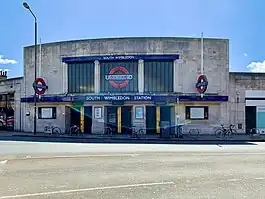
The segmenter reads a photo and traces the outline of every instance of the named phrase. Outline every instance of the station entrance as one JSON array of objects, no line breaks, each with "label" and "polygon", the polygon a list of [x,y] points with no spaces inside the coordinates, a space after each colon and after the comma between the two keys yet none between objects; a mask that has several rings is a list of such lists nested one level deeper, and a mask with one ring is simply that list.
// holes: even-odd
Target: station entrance
[{"label": "station entrance", "polygon": [[92,106],[85,106],[84,109],[84,132],[86,133],[90,133],[88,134],[92,133]]},{"label": "station entrance", "polygon": [[112,133],[117,133],[118,131],[118,112],[117,114],[118,107],[116,106],[109,106],[107,107],[106,108],[106,120],[107,118],[106,122],[105,127],[108,127],[112,129]]},{"label": "station entrance", "polygon": [[111,128],[113,133],[131,134],[132,122],[132,106],[107,106],[106,109],[107,114],[106,115],[106,126]]},{"label": "station entrance", "polygon": [[245,109],[245,116],[246,132],[247,134],[251,132],[249,131],[254,128],[257,128],[257,107],[255,106],[246,106]]},{"label": "station entrance", "polygon": [[121,132],[124,134],[130,134],[133,132],[131,131],[132,125],[132,106],[122,106],[121,109]]},{"label": "station entrance", "polygon": [[156,134],[157,132],[156,122],[157,118],[156,106],[146,106],[146,134]]},{"label": "station entrance", "polygon": [[161,106],[160,109],[160,121],[161,123],[165,122],[169,123],[170,126],[171,118],[171,106]]},{"label": "station entrance", "polygon": [[166,126],[170,126],[171,124],[171,110],[172,106],[146,106],[146,134],[153,134],[160,133],[160,128],[161,128],[166,125]]},{"label": "station entrance", "polygon": [[[132,134],[133,120],[134,115],[133,114],[133,106],[119,105],[114,105],[110,106],[105,106],[104,117],[104,124],[105,128],[107,127],[111,128],[113,134],[128,134],[128,135]],[[165,126],[171,126],[171,114],[172,106],[159,106],[151,105],[145,107],[146,113],[145,118],[145,122],[146,134],[154,134],[161,133],[162,128]],[[70,116],[68,120],[70,125],[68,126],[69,130],[71,126],[75,125],[79,126],[81,131],[85,133],[92,133],[92,122],[93,124],[92,111],[93,111],[92,106],[74,106],[70,107],[68,112]]]},{"label": "station entrance", "polygon": [[86,106],[84,107],[69,107],[70,117],[70,127],[74,125],[76,125],[80,127],[81,132],[88,134],[92,133],[92,106]]}]

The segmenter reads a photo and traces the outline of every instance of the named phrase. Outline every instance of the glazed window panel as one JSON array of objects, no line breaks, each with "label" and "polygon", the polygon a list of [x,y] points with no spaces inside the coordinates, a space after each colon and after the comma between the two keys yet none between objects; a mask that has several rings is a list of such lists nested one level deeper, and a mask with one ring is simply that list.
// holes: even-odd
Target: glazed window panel
[{"label": "glazed window panel", "polygon": [[39,107],[38,110],[38,119],[56,119],[56,107]]},{"label": "glazed window panel", "polygon": [[[87,67],[83,66],[83,70],[82,73],[84,85],[87,85],[91,82],[88,81],[87,75],[85,75],[89,72],[88,71]],[[90,91],[89,90],[87,86],[84,86],[83,88],[83,92],[85,93]]]},{"label": "glazed window panel", "polygon": [[68,64],[68,92],[71,93],[93,93],[94,91],[94,64],[93,62],[89,62],[87,63],[78,63]]},{"label": "glazed window panel", "polygon": [[147,92],[161,93],[168,92],[173,92],[173,60],[145,60],[144,63],[144,91]]},{"label": "glazed window panel", "polygon": [[193,120],[208,120],[209,115],[208,110],[208,106],[186,106],[186,119]]},{"label": "glazed window panel", "polygon": [[74,89],[76,89],[76,93],[80,93],[80,86],[81,86],[80,82],[81,78],[80,73],[80,64],[76,64],[76,68],[75,69],[76,73],[76,77],[77,77],[79,78],[75,78],[76,84],[75,86],[77,87]]}]

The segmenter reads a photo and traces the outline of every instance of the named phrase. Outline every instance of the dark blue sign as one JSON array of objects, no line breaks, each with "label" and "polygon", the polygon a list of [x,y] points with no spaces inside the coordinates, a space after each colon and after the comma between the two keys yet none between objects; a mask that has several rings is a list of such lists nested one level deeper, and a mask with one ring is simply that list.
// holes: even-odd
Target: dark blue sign
[{"label": "dark blue sign", "polygon": [[161,96],[143,95],[91,95],[87,96],[77,96],[73,97],[73,100],[76,101],[155,101],[162,100],[175,101],[176,97],[174,96]]},{"label": "dark blue sign", "polygon": [[[228,101],[228,96],[204,96],[206,97],[202,98],[199,96],[172,96],[150,95],[89,95],[87,96],[58,96],[44,97],[44,95],[41,99],[37,99],[38,102],[75,102],[96,101],[150,101],[161,102],[163,101],[176,103],[178,97],[179,101]],[[21,102],[34,102],[34,97],[29,97],[27,98],[21,98]]]},{"label": "dark blue sign", "polygon": [[141,60],[139,59],[146,60],[175,60],[180,59],[180,55],[178,54],[158,54],[156,55],[125,55],[107,56],[89,56],[71,57],[66,57],[62,58],[62,62],[69,63],[85,62],[90,61],[94,61],[96,60],[101,61],[105,61],[129,60]]}]

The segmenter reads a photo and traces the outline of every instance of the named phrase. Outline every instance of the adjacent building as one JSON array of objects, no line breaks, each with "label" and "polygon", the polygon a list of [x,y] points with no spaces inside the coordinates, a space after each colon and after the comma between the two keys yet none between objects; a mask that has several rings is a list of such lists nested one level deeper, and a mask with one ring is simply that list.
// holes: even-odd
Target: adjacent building
[{"label": "adjacent building", "polygon": [[22,120],[21,122],[22,115],[21,108],[20,110],[21,104],[21,95],[23,84],[23,77],[21,77],[11,78],[7,79],[7,71],[0,71],[0,129],[6,129],[6,127],[10,130],[18,130],[18,131],[22,129]]}]

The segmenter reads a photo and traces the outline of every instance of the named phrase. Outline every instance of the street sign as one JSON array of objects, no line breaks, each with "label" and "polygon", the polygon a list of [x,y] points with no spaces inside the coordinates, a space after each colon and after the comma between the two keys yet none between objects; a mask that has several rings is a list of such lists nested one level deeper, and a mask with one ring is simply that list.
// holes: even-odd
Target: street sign
[{"label": "street sign", "polygon": [[33,87],[36,93],[36,94],[41,95],[43,95],[48,88],[48,86],[46,84],[45,80],[41,78],[37,78],[35,82],[33,83]]}]

